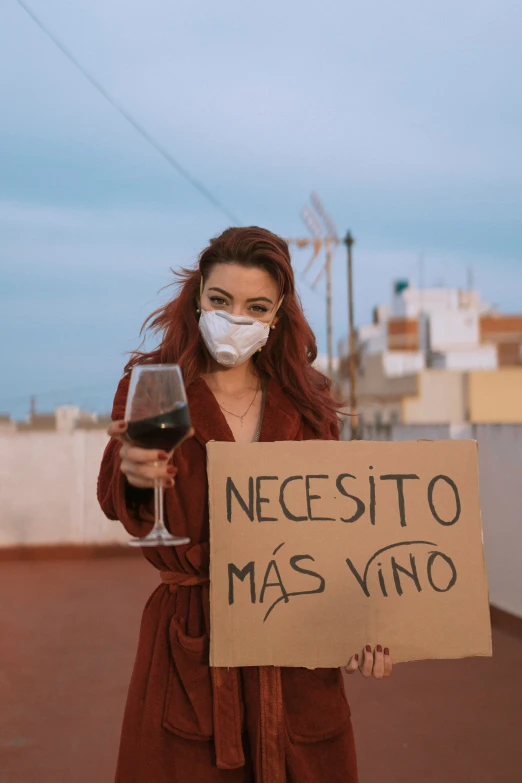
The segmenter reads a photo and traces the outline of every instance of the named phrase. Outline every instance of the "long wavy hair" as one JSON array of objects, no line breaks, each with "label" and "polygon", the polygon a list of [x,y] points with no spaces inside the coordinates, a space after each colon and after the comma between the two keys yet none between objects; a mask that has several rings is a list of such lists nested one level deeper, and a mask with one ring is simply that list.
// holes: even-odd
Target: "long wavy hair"
[{"label": "long wavy hair", "polygon": [[176,363],[181,366],[187,387],[211,367],[211,358],[200,334],[197,312],[201,282],[205,283],[215,264],[234,263],[250,268],[255,267],[264,269],[277,284],[283,301],[278,313],[278,323],[263,350],[254,355],[254,362],[259,372],[277,380],[303,417],[316,433],[337,425],[339,405],[333,400],[330,391],[331,381],[312,366],[317,357],[317,345],[313,332],[305,317],[296,291],[288,244],[280,237],[259,227],[228,228],[204,249],[195,268],[175,271],[177,292],[176,297],[152,313],[143,324],[142,334],[161,335],[161,342],[155,350],[147,352],[138,349],[133,352],[125,370],[130,371],[134,365],[145,363]]}]

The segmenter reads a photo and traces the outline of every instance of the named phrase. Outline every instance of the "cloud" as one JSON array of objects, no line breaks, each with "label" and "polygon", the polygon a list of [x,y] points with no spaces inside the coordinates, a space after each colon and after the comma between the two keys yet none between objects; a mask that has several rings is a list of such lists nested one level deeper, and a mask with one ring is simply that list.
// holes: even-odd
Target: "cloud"
[{"label": "cloud", "polygon": [[[147,5],[93,2],[74,5],[54,0],[40,13],[114,95],[172,150],[201,175],[226,182],[240,174],[254,182],[298,177],[309,178],[326,167],[333,185],[349,182],[383,187],[392,179],[402,186],[417,182],[509,181],[522,171],[518,151],[518,130],[522,117],[516,82],[519,70],[522,8],[511,0],[502,0],[493,9],[489,2],[456,1],[347,4],[326,1],[320,12],[295,1],[249,5],[237,2],[166,5],[156,1]],[[19,129],[19,121],[31,122],[41,140],[62,140],[69,149],[73,137],[79,148],[100,149],[139,165],[154,165],[147,148],[28,20],[11,10],[8,21],[17,35],[6,35],[3,59],[20,70],[17,87],[4,76],[3,91],[16,110],[7,116],[5,128]],[[26,58],[17,42],[22,38],[34,45],[34,58]],[[20,78],[28,85],[22,101],[18,87]]]},{"label": "cloud", "polygon": [[[427,281],[463,286],[469,264],[484,295],[506,310],[518,310],[522,286],[520,248],[522,103],[518,83],[522,65],[522,5],[516,0],[407,0],[354,3],[326,0],[321,4],[268,0],[246,4],[239,0],[130,3],[123,0],[31,1],[35,10],[90,71],[170,152],[246,223],[261,224],[287,237],[305,232],[298,214],[312,187],[318,190],[342,233],[349,227],[355,235],[356,318],[367,321],[373,305],[387,299],[394,277],[418,278],[418,253],[425,252]],[[2,106],[0,200],[1,316],[10,336],[5,386],[19,393],[118,375],[124,351],[135,346],[141,321],[156,304],[158,290],[170,280],[169,267],[193,262],[204,244],[230,223],[182,178],[105,102],[14,2],[0,4],[0,102]],[[334,297],[336,340],[346,332],[345,264],[342,247],[335,258]],[[325,317],[322,299],[302,286],[304,304],[324,351]],[[307,258],[295,253],[296,269],[302,269]]]},{"label": "cloud", "polygon": [[214,214],[194,213],[178,210],[173,214],[167,211],[139,209],[93,209],[0,201],[0,237],[6,270],[12,275],[21,274],[22,270],[41,278],[57,274],[76,281],[82,273],[132,279],[154,276],[159,272],[165,274],[170,266],[189,265],[196,260],[197,251],[196,236],[201,243],[201,229],[206,226],[207,230],[222,230]]}]

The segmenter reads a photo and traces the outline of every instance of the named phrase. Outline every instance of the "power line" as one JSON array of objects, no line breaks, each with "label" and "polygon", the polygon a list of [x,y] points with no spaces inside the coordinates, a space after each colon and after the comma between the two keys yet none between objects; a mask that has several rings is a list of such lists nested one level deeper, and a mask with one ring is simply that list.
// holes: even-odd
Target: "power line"
[{"label": "power line", "polygon": [[104,98],[134,129],[138,134],[162,156],[176,172],[184,178],[205,198],[237,225],[242,224],[233,213],[225,206],[202,184],[184,167],[175,159],[165,147],[155,140],[147,130],[115,99],[109,93],[103,86],[78,60],[68,47],[60,41],[57,37],[41,20],[24,0],[14,0],[41,30]]}]

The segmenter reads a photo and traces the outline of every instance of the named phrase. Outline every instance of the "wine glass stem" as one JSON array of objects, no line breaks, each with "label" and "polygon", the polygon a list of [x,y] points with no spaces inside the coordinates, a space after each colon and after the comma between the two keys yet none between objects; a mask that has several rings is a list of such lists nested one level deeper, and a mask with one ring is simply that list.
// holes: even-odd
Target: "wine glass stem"
[{"label": "wine glass stem", "polygon": [[164,489],[160,478],[155,480],[154,495],[155,519],[153,530],[150,532],[153,534],[159,534],[168,532],[165,525],[164,518]]}]

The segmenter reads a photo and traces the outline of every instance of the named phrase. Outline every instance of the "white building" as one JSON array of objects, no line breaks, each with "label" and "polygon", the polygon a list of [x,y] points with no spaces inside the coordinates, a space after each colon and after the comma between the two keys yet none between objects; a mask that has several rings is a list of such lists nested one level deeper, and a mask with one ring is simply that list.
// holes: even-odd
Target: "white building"
[{"label": "white building", "polygon": [[99,429],[108,426],[108,417],[86,412],[75,406],[69,405],[67,406],[60,406],[55,409],[53,413],[40,413],[32,412],[30,416],[26,421],[13,423],[14,429],[18,432],[46,431],[71,432],[77,429]]},{"label": "white building", "polygon": [[[522,316],[501,315],[481,299],[479,292],[447,288],[420,289],[404,280],[394,284],[390,305],[378,305],[374,310],[373,323],[359,327],[357,337],[357,363],[359,411],[364,420],[379,424],[403,421],[462,423],[473,419],[473,409],[497,405],[490,415],[497,417],[504,398],[511,417],[522,374]],[[347,341],[340,346],[340,379],[348,392]],[[492,372],[499,374],[494,398],[488,403],[491,384],[483,375]]]},{"label": "white building", "polygon": [[359,356],[381,354],[385,376],[396,377],[418,372],[427,367],[467,370],[494,369],[499,365],[495,344],[484,344],[481,338],[481,316],[494,313],[492,307],[481,300],[478,291],[463,292],[457,289],[443,288],[419,289],[405,281],[398,281],[394,287],[391,306],[378,306],[374,312],[374,324],[359,329]]}]

